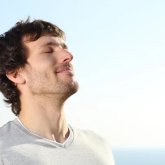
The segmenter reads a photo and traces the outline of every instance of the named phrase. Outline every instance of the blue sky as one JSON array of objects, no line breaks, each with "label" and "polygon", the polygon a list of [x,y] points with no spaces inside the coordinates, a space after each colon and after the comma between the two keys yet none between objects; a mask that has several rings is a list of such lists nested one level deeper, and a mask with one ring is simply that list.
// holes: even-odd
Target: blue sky
[{"label": "blue sky", "polygon": [[[164,119],[165,113],[165,106],[164,102],[165,96],[165,75],[164,77],[165,69],[165,12],[165,1],[161,0],[154,1],[152,0],[124,0],[126,1],[118,0],[85,0],[81,1],[71,0],[70,1],[64,0],[59,1],[51,0],[44,1],[40,0],[32,1],[33,0],[24,1],[18,0],[12,1],[6,0],[2,0],[0,14],[0,33],[3,33],[21,19],[26,19],[28,15],[33,19],[43,19],[52,22],[62,28],[66,33],[68,46],[70,50],[74,55],[74,63],[76,72],[76,76],[80,85],[80,91],[69,100],[66,104],[66,112],[70,123],[77,127],[92,129],[108,138],[113,146],[152,146],[156,147],[165,146],[165,134],[163,130],[165,130],[165,123]],[[0,126],[14,117],[4,104],[1,96],[0,107]]]}]

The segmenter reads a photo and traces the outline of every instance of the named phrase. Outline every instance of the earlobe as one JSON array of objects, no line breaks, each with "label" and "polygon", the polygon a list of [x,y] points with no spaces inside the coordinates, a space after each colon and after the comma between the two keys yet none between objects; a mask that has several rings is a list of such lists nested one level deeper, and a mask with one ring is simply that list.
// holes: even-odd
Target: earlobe
[{"label": "earlobe", "polygon": [[7,72],[6,74],[7,78],[15,84],[24,84],[25,82],[25,80],[21,74],[16,71],[12,72]]}]

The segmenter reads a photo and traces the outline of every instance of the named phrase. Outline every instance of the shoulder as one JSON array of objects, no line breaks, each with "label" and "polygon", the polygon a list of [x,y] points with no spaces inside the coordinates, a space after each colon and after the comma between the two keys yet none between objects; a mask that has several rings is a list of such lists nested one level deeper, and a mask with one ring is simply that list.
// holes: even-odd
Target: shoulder
[{"label": "shoulder", "polygon": [[103,157],[105,158],[103,159],[110,161],[108,162],[112,162],[110,164],[114,165],[114,159],[111,146],[109,140],[108,140],[103,136],[96,132],[91,130],[77,129],[74,130],[75,134],[75,138],[77,139],[75,139],[80,146],[85,146],[91,149],[93,152],[97,153],[98,157],[102,156]]},{"label": "shoulder", "polygon": [[6,147],[7,146],[11,143],[13,135],[14,129],[15,131],[14,126],[15,128],[14,120],[12,121],[10,121],[2,126],[1,128],[0,126],[0,152],[1,152],[3,148],[3,151]]},{"label": "shoulder", "polygon": [[74,130],[75,136],[75,137],[77,140],[83,142],[81,143],[86,143],[88,145],[97,146],[105,149],[106,148],[108,147],[106,146],[110,147],[109,143],[105,137],[96,132],[91,130],[81,129],[76,129]]},{"label": "shoulder", "polygon": [[101,135],[91,130],[81,129],[75,129],[75,133],[77,137],[81,137],[81,138],[93,140],[98,142],[101,141],[101,142],[105,141],[105,138]]},{"label": "shoulder", "polygon": [[0,128],[0,139],[4,137],[9,133],[12,131],[14,124],[15,120],[11,121],[10,121],[5,124],[1,127]]},{"label": "shoulder", "polygon": [[4,138],[5,140],[6,135],[10,132],[11,125],[11,121],[5,124],[1,127],[0,128],[0,140],[1,142]]}]

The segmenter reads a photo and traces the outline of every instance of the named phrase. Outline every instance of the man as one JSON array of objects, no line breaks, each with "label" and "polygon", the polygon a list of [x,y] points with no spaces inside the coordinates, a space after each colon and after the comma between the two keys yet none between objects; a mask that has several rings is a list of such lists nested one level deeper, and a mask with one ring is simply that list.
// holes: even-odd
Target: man
[{"label": "man", "polygon": [[6,98],[6,102],[10,104],[13,112],[17,117],[0,128],[0,165],[113,165],[113,158],[112,154],[103,138],[90,131],[84,130],[73,129],[66,121],[64,113],[64,104],[67,99],[78,90],[78,84],[74,77],[74,71],[71,63],[73,56],[68,50],[67,46],[65,43],[65,36],[63,31],[51,23],[41,20],[35,20],[31,22],[28,18],[26,21],[21,21],[8,31],[0,36],[0,90]]}]

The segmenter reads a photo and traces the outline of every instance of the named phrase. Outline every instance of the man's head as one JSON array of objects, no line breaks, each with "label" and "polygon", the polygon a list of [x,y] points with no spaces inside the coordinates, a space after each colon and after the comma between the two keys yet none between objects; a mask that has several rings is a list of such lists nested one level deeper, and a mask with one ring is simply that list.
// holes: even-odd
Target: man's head
[{"label": "man's head", "polygon": [[31,22],[27,19],[26,21],[22,21],[18,22],[15,26],[5,33],[0,36],[0,89],[3,94],[6,98],[7,103],[11,104],[13,113],[17,116],[21,110],[21,101],[20,97],[26,95],[27,93],[33,95],[60,95],[58,96],[64,99],[64,100],[77,91],[78,87],[77,82],[73,80],[73,73],[72,66],[70,62],[73,58],[71,53],[68,51],[64,41],[65,39],[65,35],[63,31],[55,25],[45,21],[41,20],[35,20]]}]

